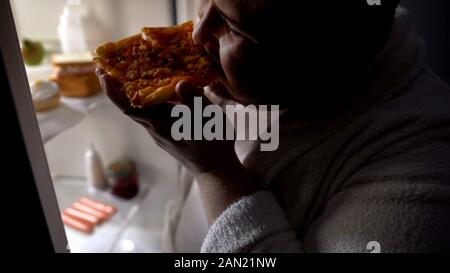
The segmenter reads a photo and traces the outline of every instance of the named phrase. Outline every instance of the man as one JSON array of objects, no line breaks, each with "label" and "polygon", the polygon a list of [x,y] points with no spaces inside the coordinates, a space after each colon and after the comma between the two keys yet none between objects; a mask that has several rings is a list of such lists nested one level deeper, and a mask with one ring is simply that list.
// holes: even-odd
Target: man
[{"label": "man", "polygon": [[353,252],[377,251],[388,252],[450,251],[450,186],[450,89],[422,63],[421,46],[400,13],[394,17],[398,1],[382,1],[382,5],[369,5],[367,1],[302,1],[299,8],[273,0],[200,0],[197,7],[199,19],[193,34],[194,41],[202,45],[221,65],[223,72],[221,80],[204,91],[195,89],[187,82],[178,83],[176,92],[181,102],[191,107],[194,96],[217,97],[243,104],[278,104],[286,111],[280,118],[280,146],[275,152],[262,152],[254,146],[239,151],[243,156],[238,156],[233,141],[174,141],[170,134],[170,104],[163,104],[144,111],[129,108],[127,99],[119,91],[119,85],[102,71],[98,72],[103,86],[112,100],[128,115],[146,128],[157,144],[178,159],[194,176],[198,185],[204,210],[211,226],[202,247],[203,252]]}]

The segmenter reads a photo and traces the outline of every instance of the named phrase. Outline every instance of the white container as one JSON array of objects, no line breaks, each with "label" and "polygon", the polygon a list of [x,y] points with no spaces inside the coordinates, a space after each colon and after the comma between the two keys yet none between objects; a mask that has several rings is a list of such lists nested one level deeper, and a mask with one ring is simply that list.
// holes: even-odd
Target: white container
[{"label": "white container", "polygon": [[62,50],[63,53],[83,52],[88,51],[92,51],[100,44],[107,42],[107,32],[102,24],[96,16],[91,6],[85,5],[79,0],[68,0],[59,19],[58,32]]},{"label": "white container", "polygon": [[81,1],[74,1],[68,0],[59,19],[58,32],[61,44],[62,51],[65,53],[78,52],[87,51],[87,46],[86,35],[84,29],[84,25],[83,21],[86,14],[85,8],[81,5]]},{"label": "white container", "polygon": [[85,167],[87,183],[89,191],[95,191],[96,189],[101,190],[105,190],[108,186],[101,158],[92,143],[90,143],[88,148],[85,153]]}]

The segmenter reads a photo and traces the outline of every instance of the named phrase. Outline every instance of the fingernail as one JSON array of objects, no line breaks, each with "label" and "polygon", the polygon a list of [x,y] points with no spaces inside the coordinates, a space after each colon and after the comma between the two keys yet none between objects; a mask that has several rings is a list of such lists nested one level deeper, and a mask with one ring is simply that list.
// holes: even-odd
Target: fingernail
[{"label": "fingernail", "polygon": [[95,71],[96,75],[99,77],[101,77],[104,73],[104,72],[101,68],[97,67]]}]

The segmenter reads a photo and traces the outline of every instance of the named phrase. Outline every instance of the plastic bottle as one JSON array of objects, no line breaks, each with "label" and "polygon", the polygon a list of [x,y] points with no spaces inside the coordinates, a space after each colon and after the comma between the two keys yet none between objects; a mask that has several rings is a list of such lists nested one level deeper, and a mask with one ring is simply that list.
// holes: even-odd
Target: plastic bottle
[{"label": "plastic bottle", "polygon": [[85,153],[85,167],[87,183],[89,191],[94,191],[97,189],[102,190],[106,189],[108,185],[104,171],[103,165],[100,157],[93,144],[90,143],[88,148]]},{"label": "plastic bottle", "polygon": [[83,21],[86,11],[82,5],[81,6],[81,1],[67,0],[66,4],[61,15],[59,19],[58,31],[62,49],[64,53],[78,52],[82,52],[87,50],[86,36],[84,30]]},{"label": "plastic bottle", "polygon": [[91,51],[99,45],[105,43],[109,40],[108,33],[109,33],[102,22],[96,15],[94,7],[95,6],[94,1],[84,3],[80,0],[66,0],[66,4],[59,19],[58,31],[63,53],[69,53]]}]

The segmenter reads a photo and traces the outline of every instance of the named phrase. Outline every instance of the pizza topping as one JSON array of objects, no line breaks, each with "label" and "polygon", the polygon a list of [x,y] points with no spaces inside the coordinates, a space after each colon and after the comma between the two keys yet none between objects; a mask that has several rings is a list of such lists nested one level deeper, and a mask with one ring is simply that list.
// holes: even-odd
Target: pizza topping
[{"label": "pizza topping", "polygon": [[147,107],[173,97],[176,84],[182,80],[189,80],[194,86],[203,87],[211,83],[219,75],[217,65],[207,54],[203,47],[194,44],[192,37],[193,23],[190,21],[177,26],[165,28],[143,28],[140,35],[136,35],[126,38],[115,43],[108,43],[96,49],[95,58],[100,67],[123,84],[123,90],[129,98],[133,107]]}]

